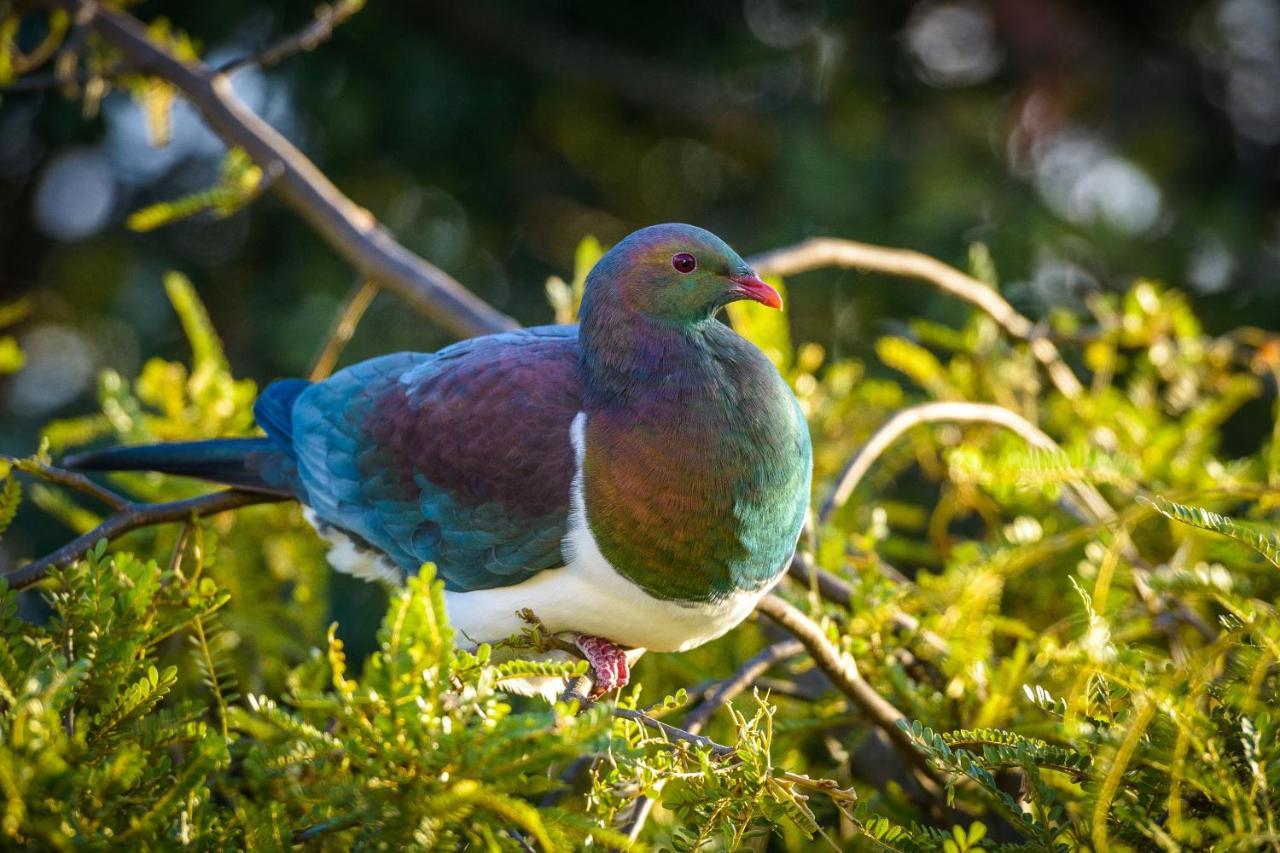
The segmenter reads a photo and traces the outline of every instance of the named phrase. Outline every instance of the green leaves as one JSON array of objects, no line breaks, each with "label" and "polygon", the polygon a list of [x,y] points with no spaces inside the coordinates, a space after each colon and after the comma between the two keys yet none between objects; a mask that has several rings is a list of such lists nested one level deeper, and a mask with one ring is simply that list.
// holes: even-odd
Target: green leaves
[{"label": "green leaves", "polygon": [[[135,231],[144,232],[156,229],[207,211],[219,218],[229,217],[256,199],[264,187],[264,174],[243,149],[236,147],[229,150],[223,159],[219,181],[215,186],[179,198],[150,205],[131,214],[126,221],[127,227]],[[168,103],[155,94],[154,87],[148,85],[144,103],[152,104],[152,99],[160,100],[148,110],[149,116],[154,111],[168,111]],[[153,119],[152,134],[165,133],[166,120]]]},{"label": "green leaves", "polygon": [[555,313],[555,323],[571,323],[576,322],[583,295],[587,275],[604,253],[605,249],[594,236],[586,236],[579,243],[575,252],[573,277],[569,283],[557,276],[550,277],[545,286],[547,297]]},{"label": "green leaves", "polygon": [[[17,372],[25,365],[25,358],[14,337],[7,335],[0,335],[0,375]],[[22,299],[17,301],[5,304],[0,304],[0,330],[8,327],[23,319],[30,311],[30,300]],[[0,44],[0,54],[3,54],[3,46]],[[0,73],[0,79],[4,74]]]},{"label": "green leaves", "polygon": [[0,536],[2,536],[15,516],[21,500],[21,486],[10,464],[7,460],[0,459]]},{"label": "green leaves", "polygon": [[[784,375],[791,370],[795,357],[787,315],[784,310],[776,310],[749,300],[743,300],[728,304],[725,310],[733,328],[761,349],[765,354]],[[782,296],[786,306],[787,294],[785,286],[781,278],[774,276],[766,279]]]},{"label": "green leaves", "polygon": [[1167,518],[1190,526],[1220,534],[1250,547],[1267,559],[1275,567],[1280,568],[1280,540],[1274,532],[1262,532],[1245,526],[1226,516],[1198,507],[1176,503],[1160,496],[1151,499],[1139,498],[1141,502],[1145,503]]},{"label": "green leaves", "polygon": [[[1142,283],[1126,298],[1095,302],[1101,332],[1086,345],[1091,392],[1072,402],[1046,390],[1037,365],[981,315],[957,330],[924,321],[875,347],[884,364],[871,369],[792,342],[776,311],[734,318],[744,332],[775,349],[814,429],[820,489],[893,413],[922,398],[988,400],[1019,411],[1060,442],[1062,451],[1030,450],[1022,439],[979,425],[915,430],[883,456],[850,503],[823,528],[811,559],[843,584],[836,595],[780,586],[804,605],[869,683],[917,722],[903,727],[943,780],[937,797],[919,787],[802,656],[757,677],[754,691],[704,721],[717,748],[681,739],[600,703],[581,710],[509,697],[500,691],[514,678],[567,678],[586,664],[511,659],[512,646],[534,647],[537,636],[460,652],[430,565],[374,610],[381,619],[371,654],[349,662],[346,649],[371,639],[332,621],[328,571],[316,539],[290,506],[259,507],[175,529],[140,530],[51,577],[47,618],[19,618],[18,597],[0,591],[0,846],[70,847],[104,837],[152,847],[364,849],[388,843],[427,849],[621,849],[641,798],[659,801],[638,844],[677,850],[836,846],[908,851],[1057,850],[1085,847],[1247,848],[1269,838],[1279,788],[1280,578],[1225,539],[1159,535],[1136,494],[1205,494],[1247,510],[1250,523],[1158,498],[1151,505],[1169,518],[1233,539],[1276,561],[1275,500],[1263,448],[1237,460],[1221,456],[1220,423],[1260,387],[1220,341],[1207,340],[1174,293]],[[49,430],[58,449],[102,437],[136,442],[246,433],[254,385],[235,378],[193,285],[174,273],[164,287],[192,348],[189,364],[152,360],[135,380],[103,375],[100,414]],[[679,655],[646,655],[621,705],[678,728],[693,706],[769,641],[751,622],[718,641]],[[550,286],[558,314],[571,317],[599,245],[583,241],[572,285]],[[1063,484],[1089,484],[1116,512],[1102,525],[1063,502]],[[120,481],[142,498],[175,497],[200,487],[177,480],[126,474]],[[8,462],[0,462],[0,529],[22,495]],[[72,521],[89,510],[37,483],[37,503]]]}]

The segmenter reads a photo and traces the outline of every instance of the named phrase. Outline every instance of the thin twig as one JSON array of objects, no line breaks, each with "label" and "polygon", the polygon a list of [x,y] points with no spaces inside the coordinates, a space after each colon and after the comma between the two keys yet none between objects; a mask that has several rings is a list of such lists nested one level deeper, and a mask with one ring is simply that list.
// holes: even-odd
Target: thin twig
[{"label": "thin twig", "polygon": [[[823,600],[847,608],[855,595],[853,587],[846,581],[832,573],[814,565],[808,556],[797,551],[788,567],[788,576],[806,589],[815,589]],[[922,630],[918,618],[896,609],[891,618],[895,625],[904,632],[918,635],[922,641],[938,654],[945,656],[950,654],[949,642],[932,631]]]},{"label": "thin twig", "polygon": [[2,457],[16,469],[53,483],[67,487],[93,498],[116,511],[125,511],[136,505],[117,493],[98,484],[81,474],[52,466],[36,460]]},{"label": "thin twig", "polygon": [[363,0],[341,0],[332,4],[323,4],[315,9],[314,19],[297,32],[283,38],[257,53],[243,56],[225,62],[216,69],[217,74],[228,74],[246,65],[255,65],[264,68],[274,66],[296,53],[313,50],[331,38],[336,28],[349,19],[364,6]]},{"label": "thin twig", "polygon": [[669,741],[683,742],[697,747],[709,749],[714,756],[721,758],[727,758],[736,754],[736,748],[720,744],[707,737],[671,725],[656,719],[640,711],[626,708],[613,708],[613,715],[619,718],[628,720],[658,731]]},{"label": "thin twig", "polygon": [[287,500],[282,496],[231,489],[212,493],[193,498],[158,504],[132,504],[108,517],[101,524],[55,551],[4,575],[5,580],[11,589],[23,589],[43,579],[51,569],[66,566],[81,558],[101,540],[113,541],[126,533],[139,528],[172,522],[185,521],[251,505]]},{"label": "thin twig", "polygon": [[[990,403],[964,402],[930,402],[898,412],[862,445],[836,479],[836,486],[818,512],[818,524],[826,524],[836,510],[845,504],[868,471],[891,445],[905,433],[921,424],[930,424],[939,422],[994,424],[1019,434],[1027,443],[1044,451],[1061,451],[1055,441],[1018,413]],[[1110,504],[1091,485],[1081,484],[1075,487],[1081,502],[1094,520],[1101,521],[1116,514]]]},{"label": "thin twig", "polygon": [[151,39],[144,24],[125,12],[86,0],[53,0],[59,6],[77,15],[88,5],[96,10],[89,26],[141,72],[157,76],[176,87],[199,111],[210,127],[227,145],[241,147],[265,173],[277,175],[270,188],[365,277],[376,280],[428,317],[461,337],[515,329],[517,322],[493,308],[444,272],[401,245],[370,213],[347,197],[296,147],[237,98],[226,75],[220,75],[201,62],[181,60]]},{"label": "thin twig", "polygon": [[837,238],[817,237],[751,258],[750,262],[761,275],[789,275],[819,268],[833,266],[872,271],[925,281],[987,313],[1011,336],[1027,342],[1033,354],[1045,367],[1052,382],[1064,396],[1074,400],[1083,393],[1083,386],[1063,360],[1056,346],[1026,317],[1015,310],[995,289],[949,265],[918,251],[883,247]]},{"label": "thin twig", "polygon": [[685,716],[683,723],[685,730],[695,734],[699,733],[715,712],[745,690],[774,665],[800,654],[806,649],[799,640],[790,639],[771,644],[744,664],[730,677],[719,682],[695,708]]},{"label": "thin twig", "polygon": [[910,737],[898,727],[898,722],[906,719],[905,715],[877,692],[860,674],[854,661],[831,644],[820,627],[799,610],[776,595],[764,595],[755,610],[772,619],[801,642],[816,664],[873,724],[882,731],[925,776],[939,786],[943,784],[943,778],[929,763],[927,758],[915,748]]},{"label": "thin twig", "polygon": [[[912,428],[925,423],[949,422],[986,423],[1002,427],[1016,433],[1032,446],[1048,452],[1062,452],[1057,442],[1017,413],[997,405],[968,402],[933,402],[915,406],[899,412],[872,435],[847,463],[819,514],[820,523],[824,522],[847,501],[875,461],[900,437]],[[1135,591],[1166,636],[1175,652],[1181,648],[1181,642],[1166,616],[1171,615],[1189,624],[1206,639],[1212,640],[1216,633],[1197,613],[1175,597],[1170,597],[1172,613],[1151,588],[1147,580],[1151,568],[1140,555],[1112,506],[1094,486],[1085,482],[1069,483],[1070,499],[1063,498],[1066,509],[1081,522],[1098,524],[1112,528],[1122,553],[1134,567],[1133,580]]]},{"label": "thin twig", "polygon": [[308,377],[310,381],[316,382],[328,377],[332,372],[342,352],[353,336],[357,326],[376,297],[379,289],[376,283],[366,278],[350,291],[333,323],[322,349],[312,366]]}]

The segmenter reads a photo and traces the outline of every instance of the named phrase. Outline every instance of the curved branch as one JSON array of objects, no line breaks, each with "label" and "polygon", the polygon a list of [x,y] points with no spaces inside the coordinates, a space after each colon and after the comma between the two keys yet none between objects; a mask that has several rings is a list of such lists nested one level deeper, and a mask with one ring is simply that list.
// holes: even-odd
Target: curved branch
[{"label": "curved branch", "polygon": [[255,504],[284,501],[288,499],[280,496],[231,489],[177,501],[155,504],[129,504],[127,508],[113,514],[92,530],[78,537],[52,553],[5,574],[4,579],[12,589],[19,590],[41,581],[51,569],[63,567],[81,558],[101,540],[111,541],[135,529],[164,523],[185,521]]},{"label": "curved branch", "polygon": [[201,62],[185,62],[151,40],[142,22],[123,12],[86,0],[54,0],[58,6],[74,14],[93,8],[92,29],[124,55],[133,69],[162,78],[181,92],[199,111],[210,127],[226,144],[243,148],[269,179],[272,190],[364,276],[393,291],[432,320],[462,337],[515,329],[518,324],[480,299],[442,270],[405,248],[366,211],[342,193],[305,155],[236,97],[227,76],[217,73]]},{"label": "curved branch", "polygon": [[[819,514],[819,523],[827,521],[833,512],[848,500],[865,474],[884,451],[903,434],[917,425],[942,421],[989,423],[1011,430],[1035,447],[1052,452],[1061,451],[1060,446],[1049,436],[1017,413],[997,405],[967,402],[935,402],[918,405],[899,412],[877,431],[857,452],[845,467]],[[1172,614],[1146,580],[1152,568],[1142,559],[1124,526],[1116,526],[1115,533],[1122,554],[1134,565],[1133,580],[1135,591],[1157,624],[1165,632],[1176,657],[1180,656],[1182,645],[1173,628],[1163,617],[1171,615],[1189,624],[1207,640],[1212,640],[1216,635],[1212,628],[1181,600],[1171,595],[1167,600],[1173,605]],[[1118,517],[1116,511],[1097,489],[1089,483],[1077,482],[1068,485],[1075,500],[1064,499],[1064,506],[1080,521],[1112,526]]]},{"label": "curved branch", "polygon": [[[968,402],[934,402],[919,405],[900,411],[874,433],[849,461],[841,473],[833,490],[819,511],[819,523],[826,523],[833,513],[847,502],[864,476],[879,457],[901,436],[918,425],[937,422],[987,423],[1003,427],[1017,434],[1034,447],[1051,452],[1060,450],[1059,445],[1049,436],[1017,413],[998,405]],[[1114,510],[1094,487],[1079,483],[1073,487],[1088,514],[1097,522],[1105,522],[1115,517]]]},{"label": "curved branch", "polygon": [[1045,367],[1052,382],[1064,396],[1074,399],[1084,392],[1081,383],[1064,361],[1052,341],[1039,333],[1032,322],[1013,308],[995,289],[949,265],[918,251],[883,247],[837,238],[815,237],[792,246],[768,252],[749,259],[759,274],[785,276],[824,267],[845,267],[922,280],[972,305],[992,317],[1010,336],[1028,342],[1033,354]]}]

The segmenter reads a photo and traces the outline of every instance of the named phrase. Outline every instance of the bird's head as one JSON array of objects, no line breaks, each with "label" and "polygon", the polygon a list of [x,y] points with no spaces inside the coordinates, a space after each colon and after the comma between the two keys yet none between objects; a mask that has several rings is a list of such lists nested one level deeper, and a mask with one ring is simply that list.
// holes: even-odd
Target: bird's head
[{"label": "bird's head", "polygon": [[590,303],[603,299],[619,305],[627,310],[667,325],[692,325],[709,319],[719,308],[733,301],[749,299],[773,308],[781,308],[781,298],[777,291],[759,278],[747,263],[722,240],[704,229],[685,224],[661,224],[635,231],[613,247],[588,275],[584,305],[584,317],[589,311]]}]

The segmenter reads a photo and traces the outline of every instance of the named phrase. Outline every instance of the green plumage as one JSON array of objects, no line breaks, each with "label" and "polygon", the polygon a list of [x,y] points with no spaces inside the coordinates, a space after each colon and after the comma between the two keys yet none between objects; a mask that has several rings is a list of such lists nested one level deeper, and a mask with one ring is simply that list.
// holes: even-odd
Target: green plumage
[{"label": "green plumage", "polygon": [[[724,279],[748,268],[736,254],[711,234],[687,227],[646,229],[613,254],[629,273],[620,277],[603,261],[593,273],[583,311],[580,370],[587,416],[583,465],[583,491],[587,520],[604,556],[620,572],[656,598],[704,602],[721,600],[740,590],[757,590],[776,578],[793,552],[808,502],[812,462],[807,425],[789,387],[761,351],[713,317],[724,302]],[[671,254],[692,241],[707,278],[704,297],[699,298],[699,282],[685,282],[670,272]]]}]

